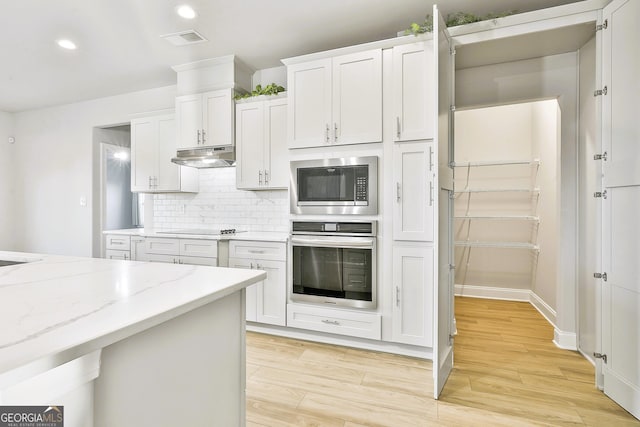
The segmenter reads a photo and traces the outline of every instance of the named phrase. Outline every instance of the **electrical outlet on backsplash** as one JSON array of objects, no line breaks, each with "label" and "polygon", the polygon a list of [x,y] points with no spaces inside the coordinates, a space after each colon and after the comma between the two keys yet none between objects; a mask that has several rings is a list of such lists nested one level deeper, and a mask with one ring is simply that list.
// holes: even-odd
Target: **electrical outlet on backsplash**
[{"label": "electrical outlet on backsplash", "polygon": [[287,190],[255,191],[236,190],[236,167],[200,169],[200,192],[195,194],[154,194],[154,228],[159,231],[179,228],[234,228],[247,231],[288,232],[289,203]]}]

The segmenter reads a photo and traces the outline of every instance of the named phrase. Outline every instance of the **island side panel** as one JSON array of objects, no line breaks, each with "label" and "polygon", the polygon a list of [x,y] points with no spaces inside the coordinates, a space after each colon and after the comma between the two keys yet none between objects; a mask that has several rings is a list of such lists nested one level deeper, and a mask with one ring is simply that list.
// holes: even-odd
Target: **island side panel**
[{"label": "island side panel", "polygon": [[158,427],[168,426],[245,426],[245,354],[244,289],[107,347],[102,350],[100,377],[94,383],[95,398],[94,427],[136,427],[147,425]]}]

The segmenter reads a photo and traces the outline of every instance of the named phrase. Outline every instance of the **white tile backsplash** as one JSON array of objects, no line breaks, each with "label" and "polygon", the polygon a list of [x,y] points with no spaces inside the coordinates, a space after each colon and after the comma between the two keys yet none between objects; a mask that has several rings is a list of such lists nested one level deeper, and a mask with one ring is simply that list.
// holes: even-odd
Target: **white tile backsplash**
[{"label": "white tile backsplash", "polygon": [[288,221],[289,211],[287,190],[255,191],[237,190],[235,186],[236,178],[236,167],[200,169],[200,191],[196,194],[154,194],[154,228],[159,231],[180,228],[234,228],[247,231],[288,232]]}]

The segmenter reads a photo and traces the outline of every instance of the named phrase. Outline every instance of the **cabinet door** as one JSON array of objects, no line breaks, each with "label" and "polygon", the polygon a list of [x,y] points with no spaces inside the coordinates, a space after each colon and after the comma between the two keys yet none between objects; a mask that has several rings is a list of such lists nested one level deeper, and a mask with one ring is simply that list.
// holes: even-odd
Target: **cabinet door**
[{"label": "cabinet door", "polygon": [[324,59],[300,64],[295,64],[287,67],[288,77],[288,95],[290,102],[288,113],[288,142],[289,148],[298,148],[328,145],[330,141],[331,111],[332,106],[331,98],[332,94],[331,81],[332,64],[331,59]]},{"label": "cabinet door", "polygon": [[382,54],[380,49],[346,55],[333,58],[333,109],[333,119],[331,127],[332,142],[338,144],[348,144],[378,142],[382,141]]},{"label": "cabinet door", "polygon": [[432,347],[432,316],[431,312],[433,305],[433,249],[429,247],[393,247],[393,290],[392,341],[406,344]]},{"label": "cabinet door", "polygon": [[135,192],[152,191],[156,174],[157,156],[157,121],[153,118],[145,118],[143,119],[136,119],[131,121],[131,168],[131,191]]},{"label": "cabinet door", "polygon": [[433,155],[432,143],[419,142],[417,143],[398,143],[394,145],[393,150],[394,189],[393,234],[393,240],[423,241],[433,241],[434,219],[433,207],[434,203],[433,162]]},{"label": "cabinet door", "polygon": [[176,137],[175,120],[174,115],[160,116],[156,119],[157,131],[157,177],[155,191],[178,191],[181,189],[180,175],[180,166],[171,162],[171,158],[175,157],[177,145]]},{"label": "cabinet door", "polygon": [[205,93],[202,96],[203,107],[202,146],[207,146],[228,145],[233,144],[234,138],[233,126],[234,122],[234,103],[232,89],[225,89]]},{"label": "cabinet door", "polygon": [[288,188],[289,182],[289,168],[287,146],[287,99],[279,99],[275,100],[264,102],[265,144],[265,166],[266,186],[269,188]]},{"label": "cabinet door", "polygon": [[145,242],[145,237],[131,237],[131,260],[138,261],[146,261]]},{"label": "cabinet door", "polygon": [[436,116],[434,109],[434,89],[432,85],[434,68],[431,64],[433,55],[433,45],[432,41],[418,43],[399,46],[393,48],[393,77],[394,141],[405,141],[427,139],[433,139],[433,126]]},{"label": "cabinet door", "polygon": [[[257,289],[262,283],[256,283],[246,288],[246,320],[256,322],[257,320]],[[251,261],[247,259],[243,259],[229,258],[229,267],[233,268],[252,269],[255,264]]]},{"label": "cabinet door", "polygon": [[236,171],[236,187],[240,189],[252,189],[257,188],[263,185],[265,179],[264,162],[265,153],[264,128],[264,102],[241,103],[236,106],[236,137],[237,141],[236,152],[237,156]]},{"label": "cabinet door", "polygon": [[286,278],[286,263],[281,261],[266,261],[256,260],[256,269],[267,271],[267,277],[257,288],[257,321],[263,323],[285,326],[286,322],[286,295],[287,291]]},{"label": "cabinet door", "polygon": [[178,149],[192,148],[196,148],[201,145],[202,137],[202,95],[198,94],[194,95],[189,95],[181,96],[176,98],[176,123],[177,145]]}]

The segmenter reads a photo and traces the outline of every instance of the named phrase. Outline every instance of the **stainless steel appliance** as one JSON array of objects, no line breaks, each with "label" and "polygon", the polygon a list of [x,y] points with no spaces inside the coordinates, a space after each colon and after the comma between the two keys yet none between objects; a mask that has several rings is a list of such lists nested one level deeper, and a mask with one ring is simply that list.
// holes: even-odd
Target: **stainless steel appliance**
[{"label": "stainless steel appliance", "polygon": [[377,214],[377,175],[378,156],[368,156],[366,157],[352,157],[318,160],[294,161],[290,163],[291,170],[290,213],[295,214],[340,214],[373,215]]},{"label": "stainless steel appliance", "polygon": [[229,167],[235,165],[235,149],[234,145],[224,145],[205,148],[188,149],[184,150],[178,150],[176,156],[170,160],[178,165],[198,168],[206,168]]},{"label": "stainless steel appliance", "polygon": [[289,294],[292,301],[311,302],[361,308],[376,308],[376,221],[343,222],[293,221],[291,242],[293,254],[292,261],[292,283]]}]

